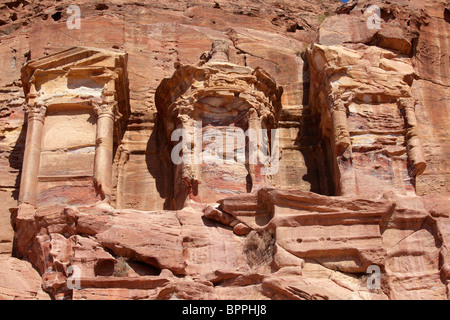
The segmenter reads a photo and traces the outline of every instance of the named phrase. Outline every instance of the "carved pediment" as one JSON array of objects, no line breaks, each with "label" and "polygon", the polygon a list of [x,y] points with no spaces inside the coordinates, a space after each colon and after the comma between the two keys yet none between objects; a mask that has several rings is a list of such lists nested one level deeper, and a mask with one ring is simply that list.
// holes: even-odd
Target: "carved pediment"
[{"label": "carved pediment", "polygon": [[85,47],[74,47],[58,53],[30,61],[23,67],[21,77],[24,90],[29,106],[38,103],[48,106],[59,105],[66,105],[68,109],[73,104],[90,104],[90,102],[100,103],[118,101],[118,114],[129,115],[128,94],[128,81],[126,77],[126,70],[127,54],[119,51]]}]

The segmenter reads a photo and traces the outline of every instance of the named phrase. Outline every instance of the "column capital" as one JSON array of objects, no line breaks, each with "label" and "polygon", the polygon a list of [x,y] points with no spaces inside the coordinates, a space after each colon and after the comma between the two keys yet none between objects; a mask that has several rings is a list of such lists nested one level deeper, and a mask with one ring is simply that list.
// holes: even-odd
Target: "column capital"
[{"label": "column capital", "polygon": [[44,121],[44,118],[47,110],[47,106],[41,103],[35,103],[31,105],[27,104],[24,108],[25,113],[26,112],[28,119],[28,121],[33,120],[38,120],[42,122]]},{"label": "column capital", "polygon": [[404,109],[409,109],[407,108],[414,109],[415,107],[415,102],[416,102],[414,98],[412,97],[401,97],[397,99],[397,103],[399,107],[399,108]]},{"label": "column capital", "polygon": [[105,102],[99,103],[92,101],[91,102],[93,106],[94,110],[98,117],[108,116],[114,118],[116,114],[117,104],[117,102]]}]

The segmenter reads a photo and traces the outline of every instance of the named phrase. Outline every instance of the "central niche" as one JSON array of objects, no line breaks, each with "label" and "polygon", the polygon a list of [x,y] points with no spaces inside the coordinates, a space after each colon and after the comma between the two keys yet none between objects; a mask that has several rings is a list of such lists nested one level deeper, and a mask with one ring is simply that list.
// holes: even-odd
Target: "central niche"
[{"label": "central niche", "polygon": [[179,66],[171,78],[163,80],[156,92],[155,100],[162,131],[170,152],[173,171],[173,194],[172,209],[184,208],[188,201],[211,203],[228,196],[251,192],[271,183],[271,176],[277,173],[273,170],[278,154],[278,145],[274,148],[277,125],[281,109],[281,99],[282,90],[263,69],[254,69],[233,64],[228,61],[228,45],[226,41],[214,41],[211,51],[204,60],[196,65]]},{"label": "central niche", "polygon": [[40,167],[40,176],[47,176],[62,175],[71,176],[75,175],[82,176],[93,176],[96,136],[96,116],[93,108],[87,108],[82,105],[76,105],[70,110],[65,106],[53,106],[48,108],[43,131]]},{"label": "central niche", "polygon": [[251,106],[234,94],[233,96],[206,96],[195,103],[193,113],[195,134],[194,139],[201,135],[201,140],[194,140],[195,146],[198,159],[198,177],[201,182],[197,187],[202,202],[214,202],[218,195],[225,196],[251,192],[253,183],[248,162],[248,149],[249,137],[245,135],[248,130],[248,113]]}]

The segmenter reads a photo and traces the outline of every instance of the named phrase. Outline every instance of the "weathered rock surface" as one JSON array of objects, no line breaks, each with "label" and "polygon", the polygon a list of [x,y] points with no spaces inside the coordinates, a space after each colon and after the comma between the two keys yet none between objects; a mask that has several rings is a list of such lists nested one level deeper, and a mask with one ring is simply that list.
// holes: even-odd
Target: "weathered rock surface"
[{"label": "weathered rock surface", "polygon": [[38,272],[33,267],[30,263],[22,260],[4,255],[0,255],[0,263],[2,267],[0,271],[0,300],[49,300],[50,296],[45,292],[41,288],[42,279]]},{"label": "weathered rock surface", "polygon": [[[370,1],[282,1],[158,1],[27,1],[17,0],[0,4],[0,185],[0,299],[450,299],[450,181],[449,152],[450,60],[450,9],[445,0],[378,2],[380,28],[369,28],[367,22],[377,12],[369,10]],[[171,161],[168,134],[180,118],[192,130],[191,120],[204,120],[222,130],[258,123],[278,129],[280,148],[279,171],[272,176],[259,176],[261,167],[234,164],[175,169]],[[29,140],[27,134],[36,131],[29,113],[39,113],[44,104],[43,139]],[[69,5],[78,5],[82,14],[80,29],[68,29]],[[25,160],[26,146],[40,144],[42,150],[33,151],[42,164]],[[36,189],[25,183],[29,165],[37,172]],[[36,193],[36,204],[19,198],[26,189]],[[174,102],[181,104],[176,118],[163,112]],[[381,271],[374,288],[368,268],[375,266]],[[106,101],[115,113],[103,117]],[[66,112],[65,107],[84,104],[83,109]],[[213,42],[222,44],[210,50]]]},{"label": "weathered rock surface", "polygon": [[[283,189],[264,188],[252,195],[256,201],[251,212],[251,201],[244,203],[241,196],[226,198],[217,210],[223,210],[240,222],[234,228],[204,217],[205,213],[193,207],[177,211],[146,212],[133,210],[89,207],[52,208],[36,213],[35,223],[24,227],[19,208],[15,224],[32,236],[32,240],[25,244],[19,241],[18,251],[29,257],[43,276],[43,288],[54,296],[77,299],[165,299],[172,298],[207,299],[238,298],[249,289],[253,298],[292,299],[446,299],[447,284],[440,279],[448,279],[448,217],[437,214],[448,207],[448,200],[435,201],[431,210],[422,198],[385,193],[377,199],[323,196],[308,192]],[[374,290],[367,287],[367,276],[362,276],[372,264],[382,269],[380,287]],[[79,290],[68,290],[68,266],[77,266],[82,270]],[[239,224],[255,231],[240,233],[235,231]],[[264,212],[254,208],[267,208]]]}]

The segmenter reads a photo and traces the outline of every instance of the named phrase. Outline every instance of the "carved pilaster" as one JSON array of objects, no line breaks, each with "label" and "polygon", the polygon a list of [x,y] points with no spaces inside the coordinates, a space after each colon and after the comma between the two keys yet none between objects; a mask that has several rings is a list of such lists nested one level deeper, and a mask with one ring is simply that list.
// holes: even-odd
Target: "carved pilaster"
[{"label": "carved pilaster", "polygon": [[357,190],[355,172],[351,162],[352,156],[352,148],[350,135],[348,127],[347,116],[348,106],[353,96],[347,96],[340,92],[334,92],[331,97],[329,108],[332,121],[333,135],[334,136],[336,164],[339,172],[338,178],[339,180],[339,184],[336,189],[338,194],[343,195],[352,194],[356,194]]},{"label": "carved pilaster", "polygon": [[330,103],[330,110],[334,132],[335,143],[337,155],[344,155],[348,160],[351,156],[351,143],[350,136],[348,128],[347,119],[347,109],[344,102],[338,98],[339,99],[332,99]]},{"label": "carved pilaster", "polygon": [[44,104],[36,104],[26,106],[25,109],[27,117],[27,132],[25,148],[22,171],[21,184],[19,199],[19,204],[27,203],[36,206],[38,176],[40,164],[40,160],[41,144],[43,128],[47,108]]},{"label": "carved pilaster", "polygon": [[247,147],[248,151],[248,170],[249,174],[247,182],[247,188],[250,192],[256,183],[257,179],[257,169],[258,153],[260,149],[259,144],[259,135],[261,128],[261,122],[258,113],[255,108],[251,108],[248,113],[249,134]]},{"label": "carved pilaster", "polygon": [[426,164],[421,141],[417,127],[417,121],[415,113],[415,101],[411,96],[406,98],[398,98],[398,104],[399,108],[404,110],[406,127],[406,133],[405,137],[408,156],[408,160],[410,167],[410,173],[412,177],[414,177],[423,173],[426,167]]},{"label": "carved pilaster", "polygon": [[94,183],[98,193],[101,195],[102,199],[108,202],[110,201],[112,192],[112,174],[113,152],[114,130],[114,126],[117,103],[115,102],[98,104],[92,101],[92,104],[97,115],[97,123],[96,146],[94,172]]}]

